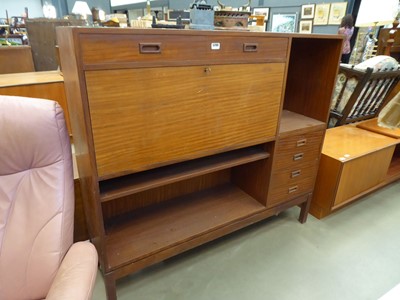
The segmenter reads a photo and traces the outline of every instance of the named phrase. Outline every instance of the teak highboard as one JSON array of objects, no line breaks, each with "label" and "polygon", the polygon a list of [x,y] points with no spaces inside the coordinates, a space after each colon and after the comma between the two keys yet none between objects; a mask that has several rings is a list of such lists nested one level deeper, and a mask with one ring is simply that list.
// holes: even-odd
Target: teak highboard
[{"label": "teak highboard", "polygon": [[57,31],[61,63],[63,71],[89,234],[98,251],[105,280],[108,299],[116,299],[116,280],[145,267],[276,214],[295,205],[301,205],[300,222],[306,221],[315,180],[342,44],[340,36],[213,31],[60,27]]}]

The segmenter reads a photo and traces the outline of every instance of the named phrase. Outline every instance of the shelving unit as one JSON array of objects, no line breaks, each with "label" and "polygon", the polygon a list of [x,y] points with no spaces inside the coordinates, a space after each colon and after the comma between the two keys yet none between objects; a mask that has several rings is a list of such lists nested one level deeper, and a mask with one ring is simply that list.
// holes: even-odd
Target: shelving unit
[{"label": "shelving unit", "polygon": [[180,30],[151,30],[103,28],[80,28],[66,27],[57,29],[61,63],[64,76],[82,190],[82,196],[91,240],[96,246],[105,280],[108,299],[116,299],[116,280],[158,262],[276,214],[292,206],[301,205],[299,221],[306,222],[314,182],[341,50],[341,36],[294,35],[265,33]]}]

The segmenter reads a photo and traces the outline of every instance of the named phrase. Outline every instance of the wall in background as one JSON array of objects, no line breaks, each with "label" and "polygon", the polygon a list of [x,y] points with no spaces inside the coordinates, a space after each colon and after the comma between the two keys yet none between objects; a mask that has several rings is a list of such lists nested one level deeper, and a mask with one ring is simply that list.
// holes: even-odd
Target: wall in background
[{"label": "wall in background", "polygon": [[[6,9],[9,17],[16,16],[22,16],[25,7],[28,7],[29,15],[30,18],[37,18],[44,17],[42,9],[43,5],[46,1],[44,0],[0,0],[0,18],[6,18]],[[76,0],[47,0],[48,3],[54,5],[56,9],[58,18],[62,18],[65,14],[66,15],[70,14],[74,4]],[[103,9],[108,15],[111,11],[110,0],[86,0],[90,8],[97,7]]]},{"label": "wall in background", "polygon": [[[347,0],[339,1],[341,0],[336,1],[334,0],[330,1],[324,0],[314,0],[310,2],[302,0],[252,0],[251,3],[251,7],[266,7],[270,8],[269,17],[269,21],[267,25],[267,29],[270,30],[271,28],[271,15],[278,13],[284,14],[289,13],[297,13],[298,17],[298,21],[300,20],[301,6],[305,4],[310,4],[341,2],[348,2],[347,11],[352,11],[354,0],[346,1]],[[313,33],[328,34],[336,34],[338,30],[338,25],[322,25],[320,26],[313,26]],[[187,9],[193,1],[191,0],[169,0],[169,7],[172,9]],[[249,0],[221,0],[222,3],[228,6],[237,7],[245,5]],[[206,2],[211,5],[218,5],[217,0],[210,0]]]},{"label": "wall in background", "polygon": [[8,17],[17,16],[21,16],[24,12],[24,8],[27,7],[29,13],[29,17],[35,18],[39,17],[43,17],[42,5],[42,1],[40,0],[1,0],[0,3],[0,18],[5,18],[6,16],[6,9],[8,12]]}]

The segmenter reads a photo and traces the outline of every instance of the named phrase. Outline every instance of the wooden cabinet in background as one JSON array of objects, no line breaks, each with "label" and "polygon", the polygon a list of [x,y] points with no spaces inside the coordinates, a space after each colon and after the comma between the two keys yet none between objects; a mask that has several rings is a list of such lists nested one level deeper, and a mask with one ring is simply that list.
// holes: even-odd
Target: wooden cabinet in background
[{"label": "wooden cabinet in background", "polygon": [[59,71],[45,71],[41,72],[29,72],[0,75],[0,94],[46,99],[57,101],[63,109],[64,111],[66,123],[69,132],[71,135],[71,128],[69,112],[65,93],[63,77]]},{"label": "wooden cabinet in background", "polygon": [[34,72],[35,70],[32,54],[30,46],[0,46],[0,74],[20,73],[25,72]]},{"label": "wooden cabinet in background", "polygon": [[320,219],[361,197],[391,182],[400,178],[399,161],[399,152],[395,145],[400,144],[400,139],[398,139],[356,127],[355,125],[346,125],[328,129],[325,136],[317,179],[310,211],[311,214]]},{"label": "wooden cabinet in background", "polygon": [[[82,185],[82,196],[90,236],[98,251],[102,270],[105,280],[108,299],[116,299],[116,280],[172,256],[222,236],[297,205],[301,205],[300,222],[306,220],[325,128],[342,45],[341,36],[293,35],[266,33],[178,30],[146,30],[114,28],[61,28],[57,30],[62,67],[71,117],[77,164]],[[292,161],[298,152],[296,147],[301,148],[304,157]],[[299,171],[293,179],[284,177]],[[292,192],[293,185],[299,187]]]}]

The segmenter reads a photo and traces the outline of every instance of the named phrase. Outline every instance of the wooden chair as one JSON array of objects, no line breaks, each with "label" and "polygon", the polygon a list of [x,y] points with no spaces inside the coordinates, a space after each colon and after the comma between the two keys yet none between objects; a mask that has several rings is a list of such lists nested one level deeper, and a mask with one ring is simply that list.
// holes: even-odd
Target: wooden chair
[{"label": "wooden chair", "polygon": [[396,86],[400,79],[400,69],[388,69],[378,70],[374,72],[372,68],[368,68],[365,70],[359,70],[353,67],[344,66],[340,66],[335,93],[331,108],[329,124],[328,127],[334,127],[377,117],[380,111],[388,102],[391,98],[391,92]]}]

